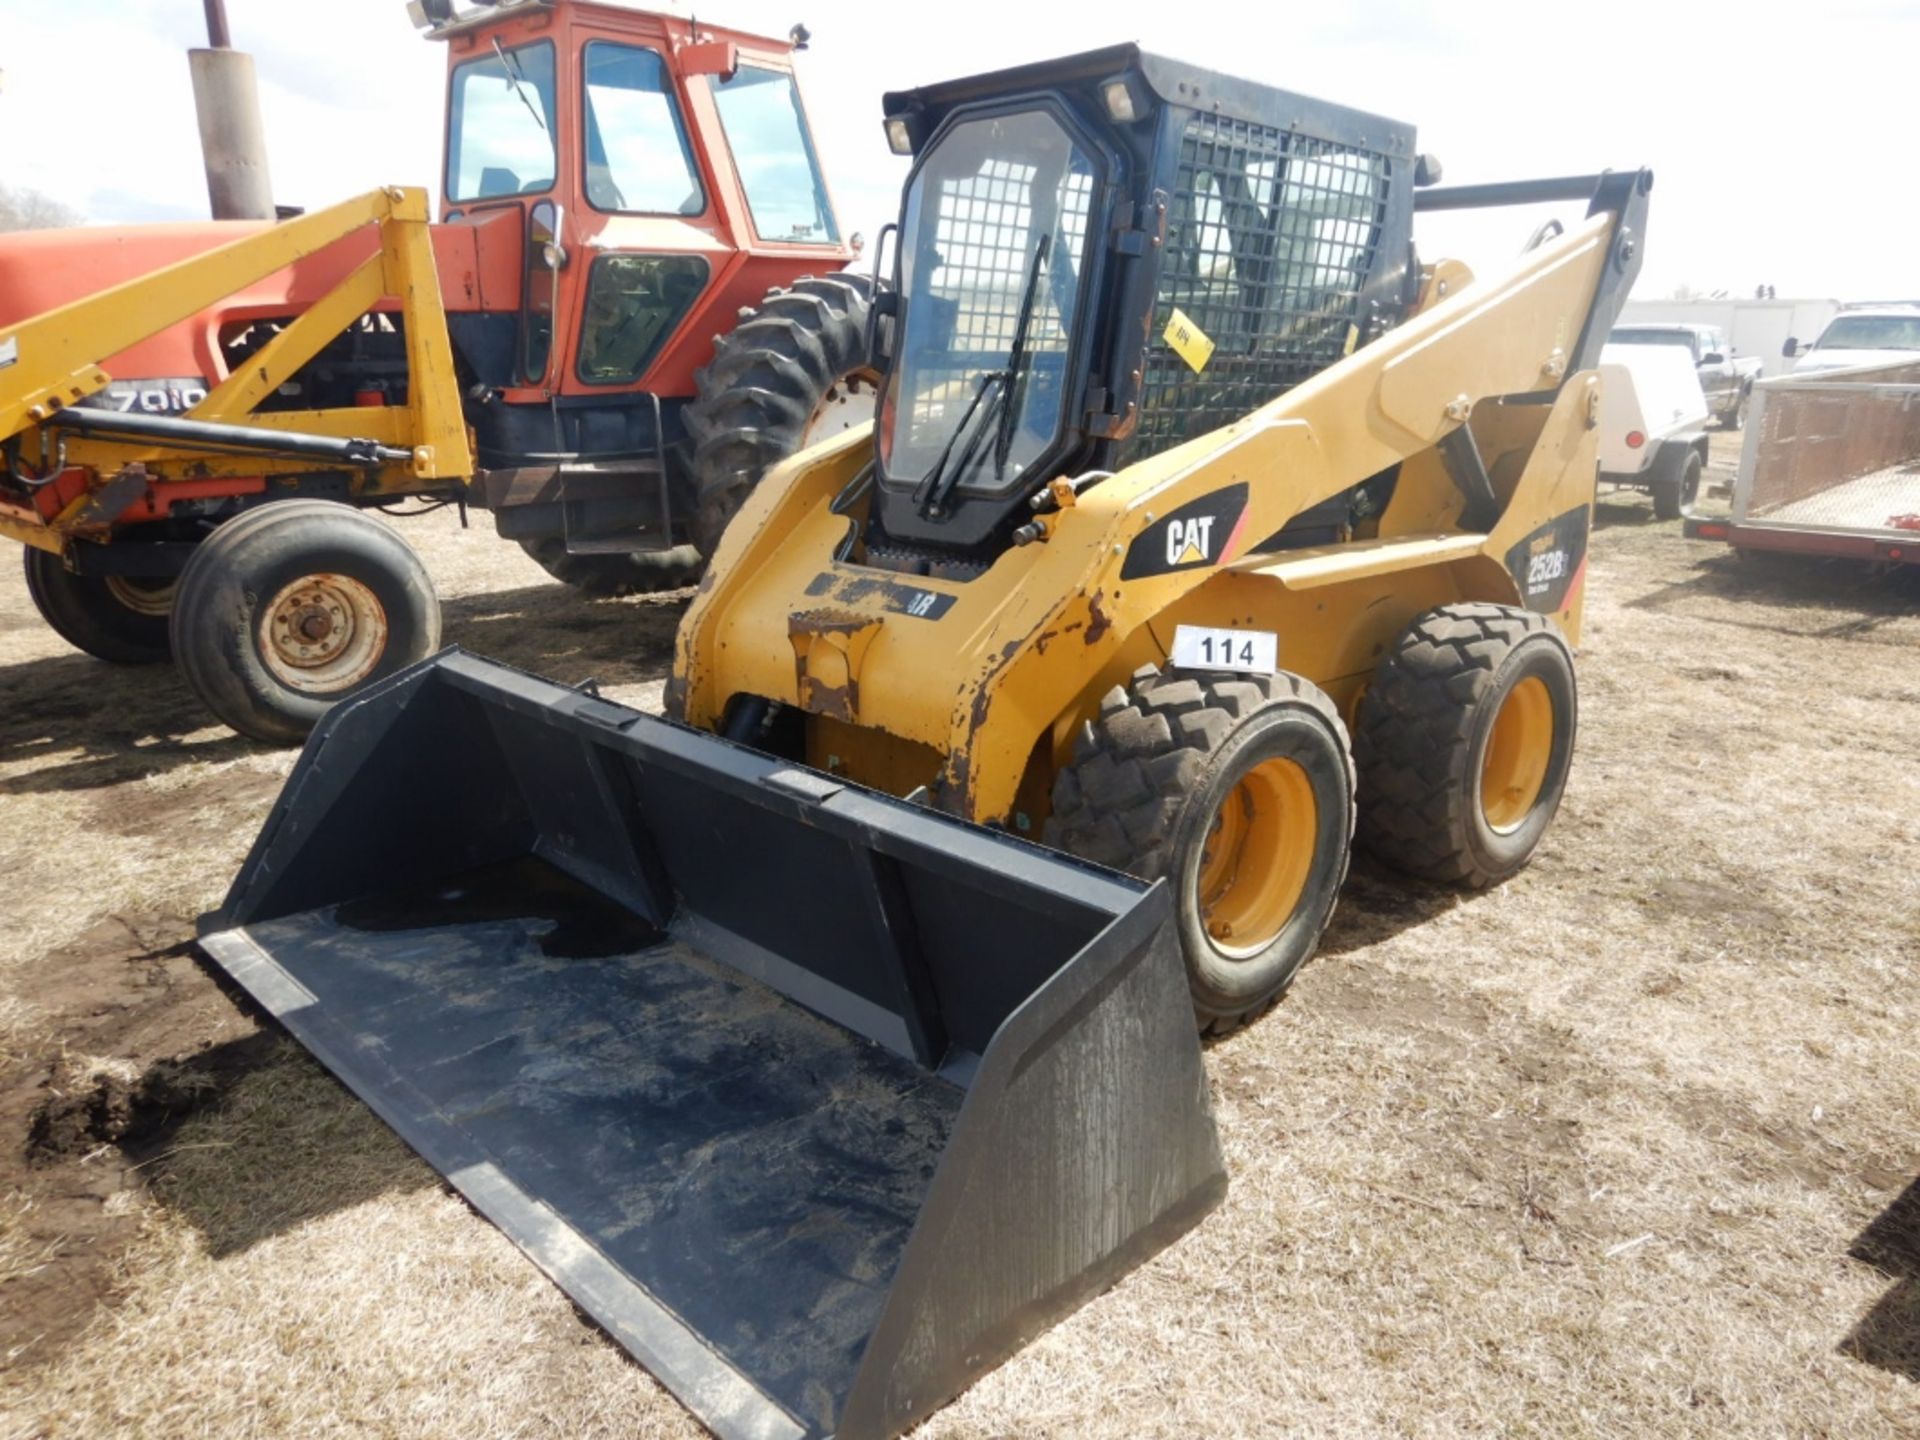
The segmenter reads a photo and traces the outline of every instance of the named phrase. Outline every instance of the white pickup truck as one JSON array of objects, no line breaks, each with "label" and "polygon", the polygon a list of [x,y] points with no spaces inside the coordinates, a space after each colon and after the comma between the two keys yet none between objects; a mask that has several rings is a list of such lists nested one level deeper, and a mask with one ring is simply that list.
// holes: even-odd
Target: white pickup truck
[{"label": "white pickup truck", "polygon": [[1787,339],[1782,355],[1794,359],[1793,373],[1797,375],[1827,370],[1896,364],[1920,355],[1920,304],[1850,305],[1834,318],[1814,342],[1804,345],[1794,338]]},{"label": "white pickup truck", "polygon": [[1602,485],[1646,490],[1652,497],[1656,517],[1665,520],[1677,519],[1694,503],[1708,458],[1708,405],[1689,352],[1668,344],[1637,345],[1610,343],[1603,347],[1600,367],[1603,391],[1599,444],[1599,480]]}]

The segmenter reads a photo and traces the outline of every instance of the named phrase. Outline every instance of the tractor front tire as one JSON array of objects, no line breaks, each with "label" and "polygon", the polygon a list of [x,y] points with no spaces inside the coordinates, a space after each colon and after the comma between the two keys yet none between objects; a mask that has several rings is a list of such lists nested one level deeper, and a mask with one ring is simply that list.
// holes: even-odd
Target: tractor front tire
[{"label": "tractor front tire", "polygon": [[169,620],[176,582],[130,577],[83,576],[68,570],[60,556],[32,547],[24,548],[25,579],[29,596],[48,626],[74,647],[101,660],[122,664],[150,664],[170,659]]},{"label": "tractor front tire", "polygon": [[1577,725],[1577,699],[1571,652],[1550,620],[1534,612],[1495,604],[1467,603],[1438,607],[1417,617],[1382,660],[1361,704],[1355,747],[1359,776],[1359,841],[1378,858],[1421,878],[1479,889],[1506,878],[1527,864],[1558,809],[1568,777]]},{"label": "tractor front tire", "polygon": [[1167,878],[1174,890],[1178,931],[1200,1029],[1222,1034],[1256,1017],[1276,1002],[1316,947],[1331,917],[1347,870],[1354,824],[1354,772],[1344,727],[1329,697],[1304,679],[1287,673],[1264,676],[1162,671],[1148,665],[1103,699],[1099,716],[1083,727],[1072,762],[1057,775],[1045,840],[1054,847],[1146,879]]},{"label": "tractor front tire", "polygon": [[685,411],[696,496],[691,539],[703,557],[711,558],[727,525],[767,470],[811,444],[873,416],[875,376],[869,351],[867,326],[874,284],[869,276],[844,272],[796,280],[791,286],[772,290],[758,308],[746,312],[731,334],[716,338],[714,360],[695,374],[696,395]]},{"label": "tractor front tire", "polygon": [[594,598],[659,593],[685,588],[699,581],[705,562],[693,547],[685,545],[666,550],[619,553],[570,554],[562,537],[548,536],[519,542],[524,551],[552,577]]},{"label": "tractor front tire", "polygon": [[416,553],[389,526],[337,502],[295,499],[269,503],[229,521],[202,542],[182,576],[172,619],[173,652],[189,684],[218,719],[250,738],[281,744],[298,744],[330,706],[438,650],[442,618],[430,577]]}]

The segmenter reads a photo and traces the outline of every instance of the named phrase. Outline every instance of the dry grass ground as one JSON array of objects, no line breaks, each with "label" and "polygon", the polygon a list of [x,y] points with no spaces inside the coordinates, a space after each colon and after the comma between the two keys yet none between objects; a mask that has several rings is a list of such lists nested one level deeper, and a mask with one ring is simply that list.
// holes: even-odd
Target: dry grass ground
[{"label": "dry grass ground", "polygon": [[[1198,1231],[1034,1345],[928,1424],[926,1436],[1909,1435],[1920,1433],[1920,1003],[1920,588],[1841,569],[1748,566],[1679,537],[1636,497],[1603,506],[1592,559],[1579,760],[1562,816],[1533,868],[1492,894],[1460,899],[1358,864],[1326,948],[1281,1009],[1208,1053],[1233,1176],[1230,1198]],[[699,1430],[497,1235],[291,1045],[259,1030],[202,973],[185,946],[195,913],[217,901],[291,761],[207,726],[174,675],[115,671],[73,654],[37,625],[11,569],[0,580],[0,1436],[687,1436]],[[674,601],[581,602],[488,535],[436,519],[411,528],[449,598],[449,639],[569,681],[597,674],[617,697],[656,706],[678,608]]]}]

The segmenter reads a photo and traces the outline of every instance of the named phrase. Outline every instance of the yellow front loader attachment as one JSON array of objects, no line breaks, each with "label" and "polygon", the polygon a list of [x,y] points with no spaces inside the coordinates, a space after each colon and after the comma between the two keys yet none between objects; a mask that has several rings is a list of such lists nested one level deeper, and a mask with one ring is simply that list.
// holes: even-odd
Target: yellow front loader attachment
[{"label": "yellow front loader attachment", "polygon": [[[423,191],[393,188],[258,230],[0,330],[0,535],[26,545],[28,587],[43,614],[71,644],[105,659],[128,662],[173,658],[220,719],[260,739],[297,739],[328,704],[438,648],[439,615],[431,584],[417,558],[389,529],[353,511],[410,496],[459,500],[473,468]],[[298,408],[303,368],[355,326],[393,336],[405,355],[404,395],[376,392],[353,408]],[[182,415],[111,404],[114,358],[145,347],[176,371],[206,363],[197,353],[225,350],[232,363]],[[254,343],[234,350],[227,332],[253,328]]]}]

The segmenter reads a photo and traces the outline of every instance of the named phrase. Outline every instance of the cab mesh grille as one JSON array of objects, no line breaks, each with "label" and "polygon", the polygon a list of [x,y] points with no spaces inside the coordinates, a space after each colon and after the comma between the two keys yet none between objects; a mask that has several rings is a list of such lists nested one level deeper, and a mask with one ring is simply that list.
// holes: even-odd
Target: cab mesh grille
[{"label": "cab mesh grille", "polygon": [[[1394,171],[1388,155],[1217,115],[1194,114],[1184,134],[1145,372],[1140,423],[1118,459],[1125,463],[1236,420],[1351,352],[1353,346],[1371,337],[1360,294],[1375,269]],[[1176,308],[1215,348],[1198,373],[1163,338]]]}]

